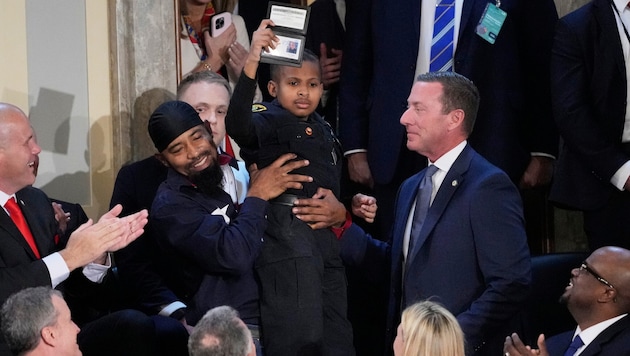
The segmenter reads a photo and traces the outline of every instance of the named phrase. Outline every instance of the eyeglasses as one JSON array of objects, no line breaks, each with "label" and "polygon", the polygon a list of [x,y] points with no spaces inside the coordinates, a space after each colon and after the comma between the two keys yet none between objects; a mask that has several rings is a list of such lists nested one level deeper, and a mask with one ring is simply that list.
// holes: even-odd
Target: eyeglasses
[{"label": "eyeglasses", "polygon": [[602,277],[590,267],[588,265],[586,261],[583,261],[579,269],[581,271],[585,270],[600,282],[606,285],[611,289],[615,289],[615,287],[605,279]]}]

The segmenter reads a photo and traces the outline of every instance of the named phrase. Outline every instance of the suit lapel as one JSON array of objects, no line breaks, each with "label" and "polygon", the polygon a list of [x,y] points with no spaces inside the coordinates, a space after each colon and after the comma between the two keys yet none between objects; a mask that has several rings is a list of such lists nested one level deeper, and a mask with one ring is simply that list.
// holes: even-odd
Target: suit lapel
[{"label": "suit lapel", "polygon": [[610,4],[607,0],[596,0],[593,4],[594,15],[601,29],[599,33],[599,41],[604,47],[601,53],[611,53],[619,71],[624,77],[626,72],[624,55],[616,22],[616,15]]},{"label": "suit lapel", "polygon": [[556,335],[549,339],[547,343],[547,347],[549,355],[557,356],[564,355],[570,344],[575,330],[572,330]]},{"label": "suit lapel", "polygon": [[393,238],[392,245],[392,257],[399,256],[402,254],[402,249],[405,231],[412,205],[415,200],[418,186],[421,180],[424,178],[425,170],[422,170],[421,172],[409,178],[409,180],[405,181],[399,192],[397,197],[395,222],[392,233]]},{"label": "suit lapel", "polygon": [[420,34],[420,29],[421,9],[421,5],[422,1],[412,0],[407,2],[410,3],[411,7],[410,15],[412,16],[413,26],[415,31],[416,37],[415,36],[416,42],[419,42]]},{"label": "suit lapel", "polygon": [[619,333],[625,330],[630,327],[630,318],[626,316],[611,325],[602,332],[588,345],[580,355],[583,356],[593,356],[602,354],[602,345],[606,344],[612,339]]},{"label": "suit lapel", "polygon": [[[28,224],[41,257],[48,255],[48,254],[55,250],[54,240],[54,236],[50,236],[50,232],[47,233],[41,222],[45,221],[44,217],[47,212],[43,211],[42,208],[49,208],[48,206],[44,207],[39,207],[34,204],[31,204],[27,198],[22,196],[21,196],[19,192],[16,195],[18,202]],[[30,246],[26,248],[32,255],[35,259],[35,257]]]},{"label": "suit lapel", "polygon": [[418,239],[410,255],[413,261],[416,256],[422,247],[440,219],[456,191],[464,181],[464,176],[469,167],[473,152],[468,144],[455,161],[448,172],[437,193],[435,198],[428,211]]},{"label": "suit lapel", "polygon": [[466,27],[471,18],[472,10],[477,0],[464,0],[462,8],[462,12],[461,15],[459,28],[458,39],[461,39],[463,31]]}]

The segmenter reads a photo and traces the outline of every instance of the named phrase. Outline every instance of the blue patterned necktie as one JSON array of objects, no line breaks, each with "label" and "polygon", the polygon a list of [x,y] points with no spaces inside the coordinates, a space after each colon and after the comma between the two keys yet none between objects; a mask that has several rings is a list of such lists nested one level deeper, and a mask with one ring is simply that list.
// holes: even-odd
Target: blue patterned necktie
[{"label": "blue patterned necktie", "polygon": [[583,341],[582,340],[578,334],[573,340],[564,354],[564,356],[574,356],[577,350],[584,345]]},{"label": "blue patterned necktie", "polygon": [[429,208],[431,204],[431,197],[433,188],[432,177],[439,169],[434,165],[429,165],[426,170],[425,175],[419,186],[417,195],[416,206],[413,218],[409,242],[408,253],[407,252],[408,260],[412,253],[418,239]]},{"label": "blue patterned necktie", "polygon": [[436,7],[430,57],[430,64],[429,68],[430,72],[443,71],[453,71],[454,40],[455,6],[455,0],[441,0]]}]

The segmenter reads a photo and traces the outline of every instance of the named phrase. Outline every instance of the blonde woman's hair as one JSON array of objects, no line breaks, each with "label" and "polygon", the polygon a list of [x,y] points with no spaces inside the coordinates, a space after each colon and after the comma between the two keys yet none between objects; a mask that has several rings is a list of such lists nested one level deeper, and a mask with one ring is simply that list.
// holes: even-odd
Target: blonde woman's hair
[{"label": "blonde woman's hair", "polygon": [[408,307],[403,311],[401,323],[402,335],[404,346],[404,356],[464,356],[464,335],[455,317],[445,308],[439,304],[431,301],[423,301],[414,304]]}]

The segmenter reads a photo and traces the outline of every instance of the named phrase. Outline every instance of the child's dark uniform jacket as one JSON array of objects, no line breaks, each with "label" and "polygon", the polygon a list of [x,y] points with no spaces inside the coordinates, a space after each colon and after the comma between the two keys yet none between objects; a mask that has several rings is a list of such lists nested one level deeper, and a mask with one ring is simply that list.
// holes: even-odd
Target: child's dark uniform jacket
[{"label": "child's dark uniform jacket", "polygon": [[315,111],[306,120],[302,120],[280,106],[277,101],[250,106],[253,99],[256,81],[242,74],[231,100],[226,121],[227,132],[240,146],[240,153],[247,165],[256,163],[259,169],[266,167],[284,153],[296,153],[298,159],[307,159],[311,164],[293,172],[314,177],[312,182],[303,184],[303,190],[290,189],[271,202],[268,214],[269,226],[266,231],[261,255],[256,264],[257,272],[261,282],[261,312],[264,346],[266,355],[354,355],[351,326],[346,317],[347,306],[345,273],[339,254],[338,240],[330,229],[313,230],[291,212],[292,201],[296,198],[312,197],[319,187],[328,188],[339,198],[342,155],[341,147],[330,126]]}]

